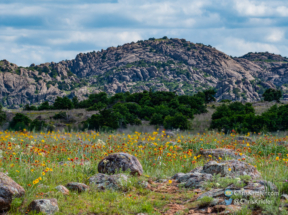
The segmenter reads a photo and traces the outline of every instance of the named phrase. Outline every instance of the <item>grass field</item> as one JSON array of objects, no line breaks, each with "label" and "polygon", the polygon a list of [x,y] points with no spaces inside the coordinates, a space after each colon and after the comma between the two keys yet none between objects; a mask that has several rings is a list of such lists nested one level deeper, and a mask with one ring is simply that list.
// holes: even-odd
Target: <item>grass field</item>
[{"label": "grass field", "polygon": [[[178,186],[171,178],[176,173],[185,173],[204,164],[209,160],[195,155],[202,149],[225,148],[235,149],[238,153],[242,153],[254,158],[250,165],[255,166],[265,180],[271,181],[279,188],[280,192],[288,192],[287,185],[288,173],[287,169],[288,155],[288,147],[278,145],[278,141],[286,141],[287,137],[282,134],[275,135],[261,134],[247,134],[254,141],[249,143],[244,142],[240,144],[234,140],[236,134],[225,135],[220,133],[212,132],[197,134],[186,132],[180,132],[173,138],[164,136],[165,131],[160,130],[148,133],[140,133],[136,131],[132,134],[119,133],[119,131],[114,133],[68,133],[62,132],[40,133],[18,132],[0,132],[1,141],[0,150],[0,164],[1,172],[7,173],[11,178],[25,189],[26,193],[24,197],[13,199],[12,208],[9,214],[24,214],[29,204],[32,200],[44,198],[57,198],[60,211],[55,214],[135,214],[139,213],[154,214],[188,214],[191,209],[197,207],[201,202],[193,201],[196,191]],[[90,177],[98,173],[97,168],[99,161],[109,154],[117,152],[126,152],[137,157],[143,166],[144,174],[139,177],[130,177],[123,191],[103,191],[91,190],[80,194],[73,191],[68,195],[63,195],[54,188],[59,185],[65,185],[69,182],[79,182],[87,184]],[[252,214],[252,209],[256,209],[268,214],[288,214],[284,207],[279,212],[280,198],[273,198],[273,205],[254,205],[249,208],[245,207],[237,214]],[[138,184],[143,181],[152,182],[150,188],[144,188]],[[140,141],[146,141],[144,146],[136,145]],[[65,162],[64,166],[58,163]]]}]

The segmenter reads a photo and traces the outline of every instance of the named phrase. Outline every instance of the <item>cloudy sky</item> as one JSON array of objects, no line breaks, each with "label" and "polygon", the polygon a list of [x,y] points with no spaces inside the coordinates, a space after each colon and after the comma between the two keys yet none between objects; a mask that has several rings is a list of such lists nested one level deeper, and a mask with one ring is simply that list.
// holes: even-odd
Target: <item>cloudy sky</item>
[{"label": "cloudy sky", "polygon": [[184,38],[194,43],[198,42],[212,46],[232,56],[240,56],[250,52],[268,51],[277,54],[288,56],[288,0],[282,0],[147,0],[0,0],[0,59],[6,59],[21,66],[28,66],[32,63],[38,64],[52,61],[57,62],[62,60],[75,58],[76,54],[97,50],[106,49],[107,47],[120,45],[133,41],[144,40],[152,37],[159,38],[165,36],[172,38]]}]

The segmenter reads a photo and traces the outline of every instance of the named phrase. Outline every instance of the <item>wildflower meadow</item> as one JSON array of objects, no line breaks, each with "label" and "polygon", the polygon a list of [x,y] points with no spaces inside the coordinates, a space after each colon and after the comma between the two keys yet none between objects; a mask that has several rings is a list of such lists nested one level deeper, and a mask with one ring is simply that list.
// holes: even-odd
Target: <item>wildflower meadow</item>
[{"label": "wildflower meadow", "polygon": [[[197,153],[201,150],[223,148],[232,149],[240,155],[244,154],[252,158],[248,161],[244,157],[241,161],[248,162],[260,172],[265,180],[270,181],[276,185],[281,193],[287,193],[288,189],[287,183],[288,175],[287,167],[288,161],[288,152],[286,143],[287,137],[279,134],[278,136],[259,133],[246,134],[252,141],[239,141],[234,139],[239,135],[235,133],[228,134],[212,132],[193,135],[188,132],[179,132],[171,137],[158,129],[152,133],[142,133],[136,132],[132,134],[88,132],[59,132],[35,133],[26,131],[18,132],[5,131],[0,133],[0,165],[1,171],[10,177],[25,189],[25,195],[20,198],[14,198],[9,214],[19,214],[30,213],[27,209],[28,204],[35,199],[48,198],[56,198],[60,209],[56,214],[136,214],[140,213],[153,214],[188,214],[191,209],[202,202],[190,200],[198,193],[193,189],[189,189],[177,186],[171,178],[175,173],[185,173],[212,160],[212,156],[205,158]],[[98,173],[97,167],[99,162],[108,155],[116,152],[123,152],[128,153],[136,157],[142,165],[144,174],[139,176],[130,177],[123,191],[115,191],[107,190],[103,191],[91,190],[87,192],[80,193],[72,191],[67,196],[54,189],[59,185],[64,185],[70,182],[78,182],[87,184],[90,177]],[[279,196],[274,198],[272,205],[258,205],[242,207],[238,214],[252,214],[252,211],[258,209],[270,215],[284,203]],[[139,181],[149,182],[149,188],[139,187]],[[284,206],[279,213],[287,214]],[[218,162],[228,159],[219,157]]]}]

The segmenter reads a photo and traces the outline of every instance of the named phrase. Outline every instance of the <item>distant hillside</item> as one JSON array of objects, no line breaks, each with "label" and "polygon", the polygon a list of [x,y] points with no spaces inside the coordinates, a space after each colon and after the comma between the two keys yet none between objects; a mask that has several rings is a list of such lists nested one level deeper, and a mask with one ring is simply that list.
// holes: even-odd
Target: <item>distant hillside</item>
[{"label": "distant hillside", "polygon": [[144,90],[163,91],[175,91],[181,95],[186,94],[190,95],[206,89],[213,88],[217,90],[217,100],[226,99],[244,101],[257,101],[261,99],[261,94],[268,88],[279,88],[283,90],[285,100],[287,97],[288,87],[288,58],[268,53],[250,53],[238,58],[233,58],[210,46],[190,42],[183,39],[167,39],[151,39],[109,48],[100,52],[82,53],[78,54],[75,59],[63,61],[56,63],[48,63],[37,65],[33,64],[25,69],[5,60],[0,61],[0,100],[5,107],[12,108],[18,108],[26,104],[36,104],[45,101],[53,102],[57,96],[67,95],[71,98],[76,96],[81,100],[87,97],[89,93],[104,91],[111,95],[120,92],[140,92]]}]

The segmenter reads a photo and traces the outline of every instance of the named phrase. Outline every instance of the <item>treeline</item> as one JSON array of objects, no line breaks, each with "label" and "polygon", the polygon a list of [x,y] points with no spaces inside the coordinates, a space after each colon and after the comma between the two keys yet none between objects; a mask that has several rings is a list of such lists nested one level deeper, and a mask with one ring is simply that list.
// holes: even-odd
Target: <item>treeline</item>
[{"label": "treeline", "polygon": [[141,93],[136,93],[130,94],[129,92],[123,93],[118,93],[109,98],[107,94],[104,92],[89,95],[88,100],[78,101],[78,97],[74,97],[71,101],[68,97],[57,98],[52,106],[47,102],[42,103],[39,107],[26,105],[24,109],[27,110],[39,110],[64,109],[85,108],[88,110],[96,110],[100,112],[94,115],[82,124],[85,128],[98,130],[100,129],[116,129],[120,127],[125,127],[129,124],[133,125],[137,125],[141,124],[141,120],[149,120],[151,125],[163,125],[167,129],[177,128],[182,129],[190,129],[191,127],[189,120],[194,118],[194,114],[207,113],[206,104],[212,101],[216,101],[214,97],[216,93],[214,90],[207,90],[203,92],[199,92],[192,96],[185,95],[179,96],[172,92],[155,92],[149,91],[144,91]]},{"label": "treeline", "polygon": [[226,133],[230,133],[234,129],[237,133],[258,132],[272,132],[284,130],[288,130],[288,105],[284,105],[279,107],[276,105],[273,106],[265,112],[260,115],[256,115],[251,103],[247,103],[244,105],[239,102],[234,102],[228,105],[224,104],[216,108],[216,112],[212,116],[212,121],[209,129],[217,129],[218,131],[222,131]]}]

